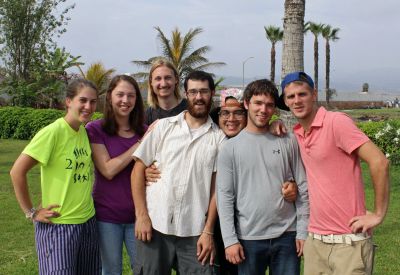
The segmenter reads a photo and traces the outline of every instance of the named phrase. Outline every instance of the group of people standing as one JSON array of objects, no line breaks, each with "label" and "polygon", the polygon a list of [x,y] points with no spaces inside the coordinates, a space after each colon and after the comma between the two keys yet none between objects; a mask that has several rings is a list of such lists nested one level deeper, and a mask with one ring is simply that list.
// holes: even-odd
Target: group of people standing
[{"label": "group of people standing", "polygon": [[[104,119],[88,122],[96,108],[98,90],[87,80],[78,79],[68,84],[66,96],[66,115],[39,131],[16,161],[10,173],[18,201],[27,218],[33,220],[40,274],[122,274],[122,247],[126,247],[134,274],[170,274],[173,267],[180,274],[264,274],[268,268],[271,274],[300,274],[300,258],[304,253],[304,274],[371,274],[373,259],[372,229],[383,221],[388,205],[389,181],[387,160],[379,149],[344,114],[330,112],[316,105],[316,93],[312,79],[304,72],[293,72],[283,79],[281,97],[274,83],[264,79],[251,82],[242,94],[226,95],[218,108],[211,110],[215,87],[211,74],[200,71],[189,72],[183,83],[185,98],[181,98],[179,76],[172,63],[158,59],[151,68],[148,83],[148,100],[150,107],[145,111],[138,84],[132,77],[124,75],[115,76],[107,89]],[[39,162],[41,169],[42,204],[35,209],[30,198],[27,179],[28,171]],[[360,158],[368,164],[375,190],[375,208],[373,212],[366,211],[360,164]],[[280,120],[270,124],[277,108],[290,109],[299,122],[292,133],[279,136],[285,129]]]}]

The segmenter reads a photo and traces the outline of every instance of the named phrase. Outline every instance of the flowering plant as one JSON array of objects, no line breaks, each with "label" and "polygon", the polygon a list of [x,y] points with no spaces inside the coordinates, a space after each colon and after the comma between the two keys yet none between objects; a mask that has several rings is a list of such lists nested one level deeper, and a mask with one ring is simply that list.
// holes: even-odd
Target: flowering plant
[{"label": "flowering plant", "polygon": [[369,122],[361,123],[358,125],[367,135],[384,153],[391,163],[396,165],[400,163],[400,120],[390,120],[383,122]]}]

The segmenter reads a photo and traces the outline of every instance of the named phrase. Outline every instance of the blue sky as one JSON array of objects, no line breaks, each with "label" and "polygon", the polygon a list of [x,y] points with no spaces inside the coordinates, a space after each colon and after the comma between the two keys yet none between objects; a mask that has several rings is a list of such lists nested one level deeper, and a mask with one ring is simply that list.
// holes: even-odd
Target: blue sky
[{"label": "blue sky", "polygon": [[[81,60],[87,64],[101,60],[107,68],[114,68],[121,73],[139,71],[137,67],[130,63],[131,60],[143,60],[159,54],[154,26],[159,26],[167,35],[176,27],[185,32],[191,28],[202,27],[205,31],[197,37],[194,47],[210,45],[212,49],[207,56],[212,61],[222,61],[228,65],[214,70],[217,75],[226,76],[235,76],[242,79],[242,61],[251,56],[255,57],[246,63],[245,72],[246,80],[269,76],[270,66],[269,56],[270,44],[266,39],[263,27],[267,25],[281,26],[284,10],[284,1],[270,0],[256,0],[252,1],[238,0],[205,0],[201,1],[189,0],[160,1],[140,0],[79,0],[70,14],[71,19],[66,32],[59,41],[59,45],[65,47],[72,55],[82,55]],[[362,82],[368,82],[372,90],[386,90],[400,92],[397,80],[400,74],[400,38],[400,18],[398,14],[400,3],[394,0],[378,1],[368,0],[336,1],[306,0],[306,20],[328,24],[341,29],[339,33],[340,40],[331,45],[332,64],[331,69],[331,86],[340,90],[348,90],[361,89]],[[308,33],[305,38],[305,70],[311,74],[313,69],[313,37]],[[320,88],[324,85],[325,66],[324,62],[325,48],[324,41],[320,37]],[[279,78],[281,67],[281,44],[277,45],[277,63],[276,70]]]}]

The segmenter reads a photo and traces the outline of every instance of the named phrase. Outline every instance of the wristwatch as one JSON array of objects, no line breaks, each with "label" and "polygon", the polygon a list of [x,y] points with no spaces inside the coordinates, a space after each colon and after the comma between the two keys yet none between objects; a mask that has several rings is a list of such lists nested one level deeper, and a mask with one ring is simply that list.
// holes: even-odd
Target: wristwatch
[{"label": "wristwatch", "polygon": [[25,217],[28,219],[33,220],[37,213],[37,210],[34,208],[29,209],[26,213],[25,211]]}]

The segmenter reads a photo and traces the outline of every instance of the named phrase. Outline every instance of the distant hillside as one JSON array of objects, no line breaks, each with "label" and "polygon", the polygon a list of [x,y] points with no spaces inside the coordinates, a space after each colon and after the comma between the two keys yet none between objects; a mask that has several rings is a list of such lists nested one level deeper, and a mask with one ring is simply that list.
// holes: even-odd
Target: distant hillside
[{"label": "distant hillside", "polygon": [[[336,72],[331,75],[331,88],[336,89],[338,93],[347,92],[361,92],[363,83],[368,83],[371,91],[376,91],[379,93],[384,93],[400,95],[400,85],[398,80],[400,73],[399,69],[383,68],[374,70],[369,70],[346,73]],[[242,77],[230,76],[221,76],[225,78],[221,85],[240,87],[242,86]],[[325,84],[324,73],[320,71],[320,75],[319,86],[322,90]],[[265,76],[256,76],[254,77],[249,77],[245,78],[245,84],[257,79],[265,78]],[[280,80],[280,75],[276,75],[276,80]]]}]

